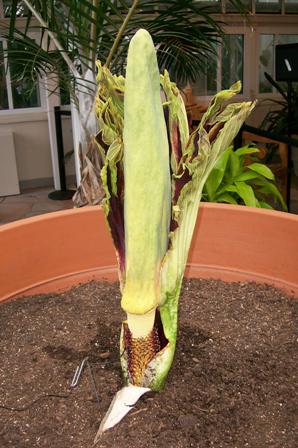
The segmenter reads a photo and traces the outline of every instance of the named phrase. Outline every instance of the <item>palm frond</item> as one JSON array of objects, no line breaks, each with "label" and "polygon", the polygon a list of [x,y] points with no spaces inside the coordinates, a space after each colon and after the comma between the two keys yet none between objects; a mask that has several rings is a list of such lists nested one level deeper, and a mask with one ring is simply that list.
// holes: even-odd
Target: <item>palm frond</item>
[{"label": "palm frond", "polygon": [[[126,33],[126,38],[121,44],[125,47],[128,45],[130,37],[135,33],[138,28],[144,28],[148,30],[152,36],[157,49],[158,60],[160,69],[167,68],[171,75],[171,78],[176,82],[183,84],[189,81],[195,81],[204,69],[204,62],[208,55],[215,52],[216,44],[220,41],[223,34],[220,23],[218,23],[210,16],[208,8],[200,6],[199,2],[190,0],[144,1],[140,0],[140,6],[130,21]],[[125,61],[124,57],[117,57],[114,62],[114,71],[123,73]],[[125,55],[126,51],[124,49],[120,54]]]},{"label": "palm frond", "polygon": [[[56,71],[65,80],[64,84],[76,82],[72,75],[66,76],[64,59],[70,58],[78,73],[78,85],[89,68],[94,69],[94,55],[104,63],[107,59],[117,34],[133,2],[126,0],[102,0],[98,1],[86,0],[49,0],[26,0],[43,20],[41,25],[30,9],[26,13],[26,17],[20,26],[18,19],[21,1],[12,0],[8,27],[1,26],[0,34],[8,40],[7,54],[19,61],[20,75],[26,76]],[[119,74],[125,71],[125,57],[131,36],[140,28],[146,28],[153,37],[157,49],[160,69],[168,68],[173,80],[181,84],[187,81],[195,81],[204,70],[206,59],[210,53],[215,53],[216,47],[223,35],[221,25],[213,19],[208,8],[202,6],[199,2],[191,0],[179,0],[153,1],[139,0],[138,5],[128,23],[112,62],[112,70]],[[59,44],[58,50],[53,48],[48,32],[51,32]],[[32,31],[38,33],[40,38],[34,42],[29,37]],[[24,60],[24,52],[27,46],[32,54]],[[235,4],[242,5],[241,0],[233,0]],[[18,42],[18,50],[12,45]],[[26,66],[21,68],[22,63]]]}]

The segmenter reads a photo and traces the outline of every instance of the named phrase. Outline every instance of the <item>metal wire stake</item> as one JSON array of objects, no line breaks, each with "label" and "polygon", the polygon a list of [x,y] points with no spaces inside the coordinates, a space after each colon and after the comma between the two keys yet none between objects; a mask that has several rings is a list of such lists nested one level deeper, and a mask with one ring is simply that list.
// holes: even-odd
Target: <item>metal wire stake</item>
[{"label": "metal wire stake", "polygon": [[87,357],[83,359],[80,365],[76,369],[74,376],[70,385],[70,388],[73,388],[77,386],[80,378],[82,374],[82,372],[87,361],[88,361],[88,357]]},{"label": "metal wire stake", "polygon": [[88,373],[89,383],[90,383],[97,401],[97,402],[100,407],[100,398],[97,390],[96,385],[91,366],[88,360],[88,356],[82,360],[82,361],[80,365],[76,368],[72,381],[70,385],[70,388],[74,388],[78,385],[79,381],[80,380],[84,370],[84,369],[86,365],[88,369]]}]

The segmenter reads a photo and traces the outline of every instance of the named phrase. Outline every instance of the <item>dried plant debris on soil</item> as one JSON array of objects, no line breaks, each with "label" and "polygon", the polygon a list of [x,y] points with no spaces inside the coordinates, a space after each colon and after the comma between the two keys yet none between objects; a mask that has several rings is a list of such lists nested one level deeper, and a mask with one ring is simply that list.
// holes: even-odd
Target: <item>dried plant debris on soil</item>
[{"label": "dried plant debris on soil", "polygon": [[[265,447],[297,448],[297,413],[295,416],[297,377],[296,349],[297,335],[297,301],[271,286],[251,283],[227,283],[217,280],[192,280],[185,280],[181,299],[180,326],[176,358],[165,388],[161,393],[145,395],[125,419],[116,427],[103,435],[97,446],[103,448],[198,447],[261,448]],[[19,448],[31,447],[78,448],[92,447],[96,431],[115,393],[122,385],[118,351],[118,342],[121,318],[119,286],[108,282],[92,282],[74,288],[61,294],[41,295],[3,303],[0,308],[1,359],[0,368],[0,446]],[[86,370],[77,388],[70,390],[69,386],[77,366],[88,355],[100,397],[100,405],[95,399]]]}]

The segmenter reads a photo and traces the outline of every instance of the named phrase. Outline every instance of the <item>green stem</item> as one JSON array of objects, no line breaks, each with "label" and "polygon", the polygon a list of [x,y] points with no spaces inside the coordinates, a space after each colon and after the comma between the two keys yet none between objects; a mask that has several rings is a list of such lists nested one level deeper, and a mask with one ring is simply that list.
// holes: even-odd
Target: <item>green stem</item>
[{"label": "green stem", "polygon": [[94,9],[92,11],[92,16],[91,14],[92,19],[90,35],[91,43],[90,60],[91,58],[92,71],[95,72],[96,64],[96,50],[97,44],[96,40],[97,34],[97,18],[98,8],[100,0],[93,0],[92,4],[93,4]]},{"label": "green stem", "polygon": [[134,1],[126,16],[126,17],[119,30],[115,40],[112,47],[110,51],[105,64],[108,68],[110,64],[113,57],[117,50],[124,32],[130,19],[132,16],[137,6],[138,6],[139,0],[134,0]]}]

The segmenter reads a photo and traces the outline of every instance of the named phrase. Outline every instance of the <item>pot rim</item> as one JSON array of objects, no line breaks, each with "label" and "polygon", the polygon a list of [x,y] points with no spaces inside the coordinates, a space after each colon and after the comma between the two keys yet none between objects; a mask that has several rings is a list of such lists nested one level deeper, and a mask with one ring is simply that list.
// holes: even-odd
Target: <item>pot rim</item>
[{"label": "pot rim", "polygon": [[[0,226],[0,247],[4,248],[0,253],[0,301],[29,294],[62,290],[91,279],[117,279],[116,259],[110,236],[106,226],[101,206],[88,206],[83,208],[60,211],[28,218]],[[201,203],[185,276],[220,278],[227,281],[237,281],[251,280],[272,284],[285,290],[291,294],[298,294],[298,276],[296,272],[298,264],[298,215],[264,209],[235,205],[212,203]],[[86,239],[86,228],[89,233]],[[266,264],[270,262],[270,270]],[[94,252],[94,247],[100,248]]]}]

